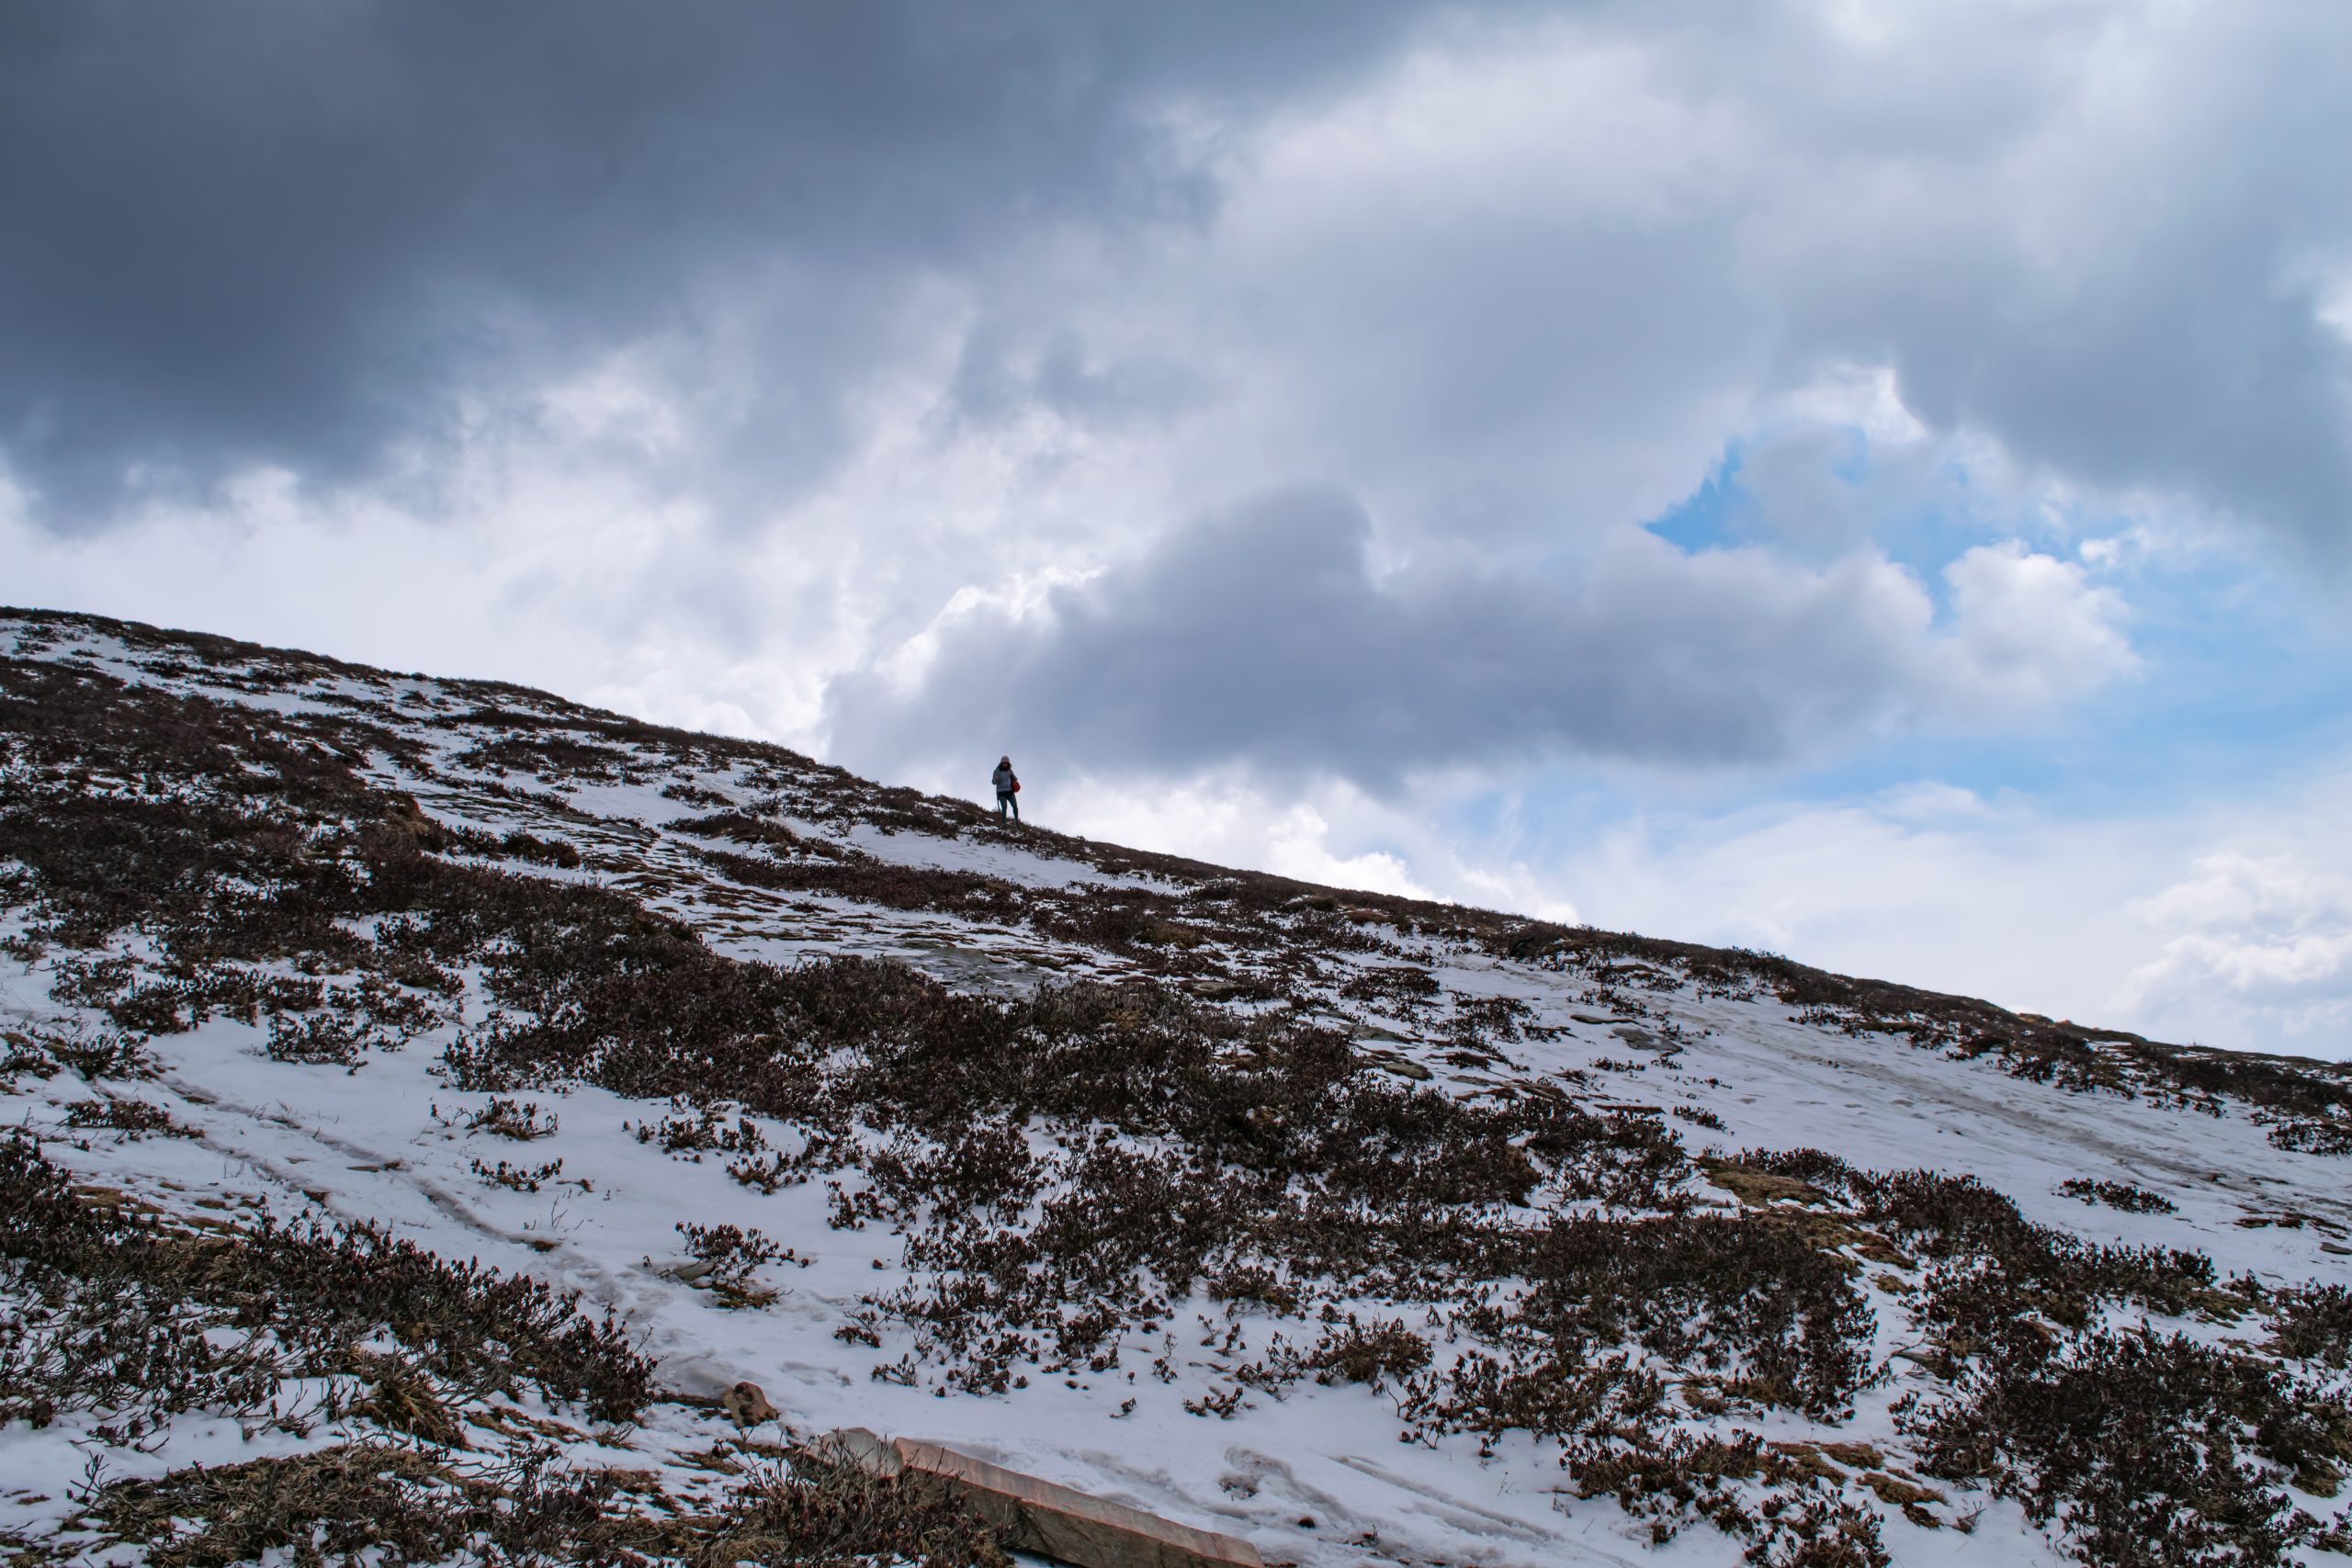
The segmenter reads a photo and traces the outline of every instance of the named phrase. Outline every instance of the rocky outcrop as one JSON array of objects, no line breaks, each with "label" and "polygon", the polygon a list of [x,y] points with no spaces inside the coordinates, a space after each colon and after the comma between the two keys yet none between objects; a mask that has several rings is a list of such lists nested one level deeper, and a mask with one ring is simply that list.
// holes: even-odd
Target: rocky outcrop
[{"label": "rocky outcrop", "polygon": [[902,1438],[886,1440],[865,1428],[838,1429],[818,1441],[820,1451],[879,1475],[918,1478],[948,1493],[997,1531],[1001,1544],[1088,1568],[1263,1568],[1259,1551],[1246,1540],[1185,1525],[999,1466],[933,1443]]}]

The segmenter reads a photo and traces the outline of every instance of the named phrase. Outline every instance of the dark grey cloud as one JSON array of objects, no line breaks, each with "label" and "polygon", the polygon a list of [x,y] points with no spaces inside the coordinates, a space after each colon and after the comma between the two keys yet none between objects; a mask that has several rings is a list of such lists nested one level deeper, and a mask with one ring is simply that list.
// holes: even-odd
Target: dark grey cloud
[{"label": "dark grey cloud", "polygon": [[1027,363],[1016,357],[1016,346],[999,323],[982,323],[966,336],[943,412],[952,420],[996,423],[1031,408],[1040,408],[1080,425],[1114,428],[1139,420],[1172,418],[1200,405],[1209,394],[1209,384],[1201,374],[1172,357],[1159,355],[1101,359],[1091,354],[1083,334],[1066,328],[1051,333]]},{"label": "dark grey cloud", "polygon": [[2082,650],[2118,658],[2054,563],[2022,570],[2052,590],[2035,603],[2014,597],[2016,558],[1995,555],[1974,564],[2001,640],[1979,661],[1966,625],[1937,629],[1920,587],[1883,561],[1857,557],[1818,570],[1793,569],[1757,550],[1690,557],[1638,532],[1576,564],[1510,574],[1463,567],[1376,573],[1371,521],[1353,498],[1326,488],[1271,493],[1170,536],[1143,556],[1078,587],[1055,591],[1044,615],[969,614],[944,623],[926,669],[911,682],[876,672],[837,681],[827,694],[834,747],[854,763],[901,767],[1011,749],[1057,771],[1169,776],[1235,763],[1275,773],[1338,775],[1379,788],[1421,773],[1582,755],[1681,767],[1782,763],[1844,739],[2046,691],[2039,653],[2087,665]]},{"label": "dark grey cloud", "polygon": [[[1057,222],[1196,221],[1216,197],[1201,157],[1165,135],[1155,112],[1179,98],[1248,113],[1344,81],[1395,47],[1422,6],[1348,0],[1266,7],[1227,0],[1180,6],[873,0],[845,6],[581,3],[554,6],[354,0],[160,6],[99,2],[0,11],[0,445],[67,524],[109,501],[128,463],[199,480],[242,462],[268,461],[338,477],[363,471],[394,440],[429,439],[452,391],[493,395],[646,333],[763,330],[764,375],[738,453],[824,454],[839,393],[870,355],[896,279],[966,267],[1006,235]],[[1078,364],[1046,367],[1069,400],[1129,397]],[[713,316],[712,299],[775,294],[790,274],[785,308]]]}]

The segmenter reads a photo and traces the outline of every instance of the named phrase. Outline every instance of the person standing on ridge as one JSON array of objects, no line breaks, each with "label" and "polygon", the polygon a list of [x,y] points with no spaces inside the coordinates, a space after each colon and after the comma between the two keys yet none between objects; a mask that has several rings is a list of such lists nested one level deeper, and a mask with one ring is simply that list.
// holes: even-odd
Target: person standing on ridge
[{"label": "person standing on ridge", "polygon": [[1020,821],[1017,798],[1020,784],[1007,755],[1001,759],[992,774],[992,782],[997,795],[1000,820],[1003,819],[1009,810],[1013,821]]}]

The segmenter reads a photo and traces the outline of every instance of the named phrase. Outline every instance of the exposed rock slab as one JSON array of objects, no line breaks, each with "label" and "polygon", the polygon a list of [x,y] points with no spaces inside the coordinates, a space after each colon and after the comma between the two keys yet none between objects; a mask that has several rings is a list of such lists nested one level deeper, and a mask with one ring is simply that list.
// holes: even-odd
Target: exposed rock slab
[{"label": "exposed rock slab", "polygon": [[1003,1544],[1087,1568],[1263,1568],[1261,1554],[1247,1540],[1188,1526],[997,1465],[936,1444],[905,1438],[885,1439],[864,1428],[840,1428],[818,1440],[832,1456],[882,1475],[911,1475],[947,1490],[998,1532]]}]

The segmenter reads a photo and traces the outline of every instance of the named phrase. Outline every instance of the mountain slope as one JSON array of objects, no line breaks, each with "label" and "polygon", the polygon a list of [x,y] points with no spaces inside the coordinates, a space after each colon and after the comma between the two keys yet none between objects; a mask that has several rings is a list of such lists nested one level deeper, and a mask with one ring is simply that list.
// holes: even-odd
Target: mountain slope
[{"label": "mountain slope", "polygon": [[[455,1554],[969,1558],[987,1548],[921,1501],[786,1455],[791,1441],[843,1424],[918,1435],[1256,1542],[1270,1562],[2271,1562],[2340,1551],[2352,1309],[2352,1076],[2323,1064],[2181,1049],[1746,954],[1322,888],[1000,825],[978,806],[872,785],[777,748],[663,729],[508,686],[429,679],[88,617],[0,611],[0,1087],[9,1095],[0,1239],[11,1310],[0,1345],[0,1537],[22,1551],[232,1562],[300,1537],[419,1562]],[[711,1401],[748,1377],[782,1410],[740,1435]]]}]

